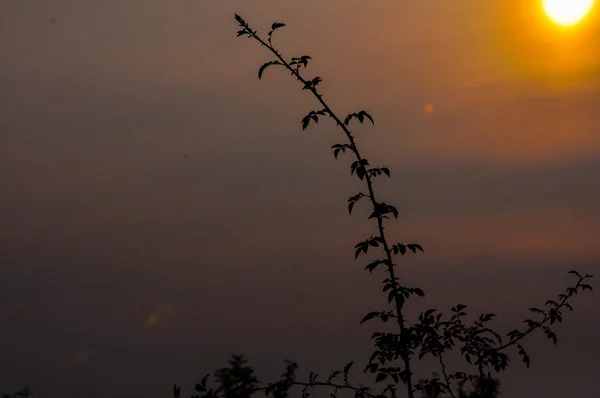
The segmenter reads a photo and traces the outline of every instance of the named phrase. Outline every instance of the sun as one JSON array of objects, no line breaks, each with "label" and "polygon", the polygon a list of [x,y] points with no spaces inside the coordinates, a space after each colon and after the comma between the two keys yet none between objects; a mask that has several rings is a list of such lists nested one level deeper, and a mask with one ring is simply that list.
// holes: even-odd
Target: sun
[{"label": "sun", "polygon": [[542,4],[544,11],[550,19],[559,25],[566,27],[575,25],[586,17],[590,12],[594,6],[596,0],[542,0]]}]

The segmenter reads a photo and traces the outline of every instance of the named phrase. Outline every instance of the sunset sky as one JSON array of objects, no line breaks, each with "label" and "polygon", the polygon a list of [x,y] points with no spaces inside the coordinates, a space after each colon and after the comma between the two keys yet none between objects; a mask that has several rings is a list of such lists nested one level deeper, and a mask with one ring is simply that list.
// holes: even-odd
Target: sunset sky
[{"label": "sunset sky", "polygon": [[[365,313],[385,306],[379,283],[384,274],[363,272],[365,261],[354,261],[354,245],[376,231],[365,204],[350,218],[345,201],[363,187],[349,172],[350,156],[334,161],[330,146],[345,141],[341,131],[324,121],[302,132],[300,120],[318,105],[286,72],[270,68],[259,82],[256,70],[272,57],[254,41],[236,38],[235,11],[263,35],[275,20],[288,24],[273,39],[286,57],[311,55],[307,77],[321,76],[323,96],[341,116],[364,109],[375,118],[375,127],[356,125],[353,130],[362,152],[371,162],[389,167],[393,178],[375,183],[381,199],[400,208],[400,220],[388,225],[390,240],[420,242],[426,253],[401,259],[401,281],[424,288],[428,297],[413,302],[408,317],[430,307],[445,309],[462,302],[475,314],[485,311],[501,314],[495,325],[504,332],[520,326],[530,306],[541,306],[571,284],[569,269],[600,275],[600,4],[579,24],[565,29],[546,18],[536,0],[1,0],[0,5],[0,394],[28,385],[39,398],[167,398],[175,381],[187,395],[204,375],[225,364],[231,352],[247,354],[262,381],[281,374],[284,358],[298,361],[300,373],[335,371],[353,359],[363,367],[371,353],[371,326],[357,324]],[[529,398],[600,397],[600,293],[586,294],[574,299],[575,311],[557,329],[557,347],[541,334],[529,340],[532,367],[528,372],[516,356],[502,380],[502,397]]]}]

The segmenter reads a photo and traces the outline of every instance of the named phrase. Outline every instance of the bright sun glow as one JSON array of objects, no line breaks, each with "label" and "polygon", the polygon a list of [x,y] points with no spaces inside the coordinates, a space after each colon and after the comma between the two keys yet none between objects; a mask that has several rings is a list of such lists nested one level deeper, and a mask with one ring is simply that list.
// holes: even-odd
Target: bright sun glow
[{"label": "bright sun glow", "polygon": [[594,6],[595,0],[542,0],[543,9],[550,19],[561,26],[573,26],[587,16]]}]

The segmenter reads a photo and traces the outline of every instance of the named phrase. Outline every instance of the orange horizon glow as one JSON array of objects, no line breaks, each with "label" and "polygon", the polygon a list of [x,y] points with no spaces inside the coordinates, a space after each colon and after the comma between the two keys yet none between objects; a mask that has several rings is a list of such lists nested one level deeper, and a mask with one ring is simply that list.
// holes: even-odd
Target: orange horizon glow
[{"label": "orange horizon glow", "polygon": [[576,4],[569,0],[567,5],[563,5],[563,0],[545,0],[525,3],[520,0],[508,0],[500,5],[498,11],[497,30],[494,36],[494,45],[498,48],[509,67],[523,76],[536,79],[554,86],[566,86],[585,80],[600,73],[600,55],[596,49],[600,47],[600,19],[595,0],[577,0],[588,2],[575,9],[569,9],[569,4]]}]

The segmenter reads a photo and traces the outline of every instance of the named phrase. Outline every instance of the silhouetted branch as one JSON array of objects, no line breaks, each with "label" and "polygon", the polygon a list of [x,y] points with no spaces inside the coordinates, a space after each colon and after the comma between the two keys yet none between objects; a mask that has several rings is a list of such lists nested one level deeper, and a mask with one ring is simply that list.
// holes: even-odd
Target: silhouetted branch
[{"label": "silhouetted branch", "polygon": [[441,369],[443,377],[444,375],[445,384],[447,388],[448,393],[450,394],[451,398],[455,398],[455,396],[452,390],[452,387],[451,382],[447,373],[445,364],[443,360],[443,355],[440,353],[438,356],[439,362]]},{"label": "silhouetted branch", "polygon": [[543,315],[542,320],[537,322],[529,319],[523,321],[528,324],[528,329],[522,332],[518,330],[514,330],[506,334],[510,337],[509,341],[495,348],[496,352],[502,350],[508,347],[513,346],[522,339],[529,335],[536,330],[541,329],[545,330],[548,338],[553,340],[556,345],[556,336],[550,329],[545,326],[547,323],[554,324],[555,322],[562,323],[562,309],[566,308],[573,312],[572,306],[567,301],[580,291],[592,290],[592,286],[583,282],[594,276],[589,274],[581,275],[576,271],[573,270],[568,273],[575,274],[578,278],[576,285],[567,289],[565,294],[558,295],[559,301],[549,300],[544,305],[551,307],[547,310],[536,308],[530,308],[529,310],[534,313],[538,313]]},{"label": "silhouetted branch", "polygon": [[[436,309],[430,309],[420,314],[414,323],[408,323],[403,316],[404,303],[414,295],[421,297],[425,295],[422,289],[403,286],[395,275],[393,257],[424,250],[419,244],[389,243],[384,232],[384,219],[398,218],[397,207],[376,200],[373,185],[374,178],[381,175],[391,176],[388,167],[373,167],[359,152],[355,138],[348,127],[353,120],[375,123],[373,117],[365,111],[350,113],[342,121],[318,92],[321,77],[305,78],[300,72],[312,58],[305,55],[287,61],[273,45],[272,40],[274,31],[286,25],[280,22],[273,23],[265,41],[236,13],[235,18],[241,28],[238,34],[255,40],[270,51],[276,59],[265,63],[258,69],[258,76],[261,80],[266,69],[280,66],[299,82],[303,90],[309,91],[319,104],[319,109],[310,111],[301,121],[302,130],[326,116],[333,120],[347,138],[347,142],[332,145],[334,159],[350,150],[356,159],[350,164],[350,173],[366,184],[366,192],[359,192],[348,199],[348,210],[351,215],[356,203],[367,197],[373,209],[368,218],[376,219],[378,235],[370,236],[354,245],[356,259],[373,248],[379,248],[385,255],[366,265],[365,270],[372,272],[380,265],[386,266],[387,278],[383,280],[383,292],[387,294],[388,304],[393,303],[393,310],[371,311],[362,318],[360,324],[376,318],[385,323],[392,319],[398,324],[399,333],[377,332],[371,334],[375,349],[363,371],[374,375],[374,383],[388,383],[381,393],[375,394],[365,387],[352,385],[348,380],[348,373],[353,361],[346,365],[342,371],[333,372],[326,380],[318,380],[318,375],[311,373],[307,382],[295,378],[296,363],[288,361],[281,381],[261,386],[243,356],[233,356],[227,368],[220,369],[214,374],[221,385],[213,390],[206,386],[207,376],[195,387],[200,394],[193,398],[247,398],[258,391],[274,398],[287,398],[291,387],[302,387],[302,398],[308,398],[312,387],[327,387],[333,389],[331,396],[335,398],[339,391],[353,391],[356,398],[396,398],[396,385],[405,384],[407,398],[414,398],[419,391],[427,398],[495,398],[499,393],[498,380],[491,374],[503,372],[509,364],[509,356],[502,351],[509,347],[515,346],[524,363],[529,367],[530,359],[520,342],[539,328],[556,343],[556,336],[549,326],[562,320],[562,309],[572,310],[569,300],[580,291],[592,290],[591,286],[584,282],[593,275],[582,276],[575,271],[569,271],[578,277],[577,283],[558,296],[558,301],[548,300],[545,309],[531,308],[530,311],[542,315],[539,321],[525,320],[527,327],[525,331],[514,330],[506,334],[508,341],[504,341],[503,336],[488,326],[497,314],[482,314],[470,324],[464,323],[466,305],[458,304],[450,309],[451,315],[448,319]],[[411,360],[421,360],[428,355],[436,357],[441,370],[441,376],[436,374],[430,379],[420,378],[415,384],[411,366]],[[465,362],[475,369],[471,372],[449,372],[444,359],[445,354],[458,349]],[[334,378],[343,373],[344,383],[335,382]],[[179,398],[180,388],[174,385],[174,395]],[[464,388],[468,382],[473,388],[469,393]]]},{"label": "silhouetted branch", "polygon": [[[368,191],[368,197],[373,207],[373,213],[369,218],[376,218],[379,237],[371,238],[366,246],[361,246],[366,254],[369,247],[382,245],[386,258],[383,262],[387,267],[391,288],[389,301],[394,300],[397,314],[396,318],[402,335],[405,331],[404,319],[402,315],[402,308],[405,301],[407,289],[399,285],[393,269],[392,251],[386,239],[384,231],[383,219],[388,217],[385,215],[392,212],[397,219],[398,213],[395,207],[377,201],[373,187],[372,176],[384,173],[390,177],[389,168],[365,169],[370,163],[362,157],[356,145],[355,139],[347,127],[352,118],[356,118],[362,123],[365,117],[374,124],[374,120],[366,111],[350,114],[343,122],[332,110],[317,90],[317,85],[322,81],[320,77],[316,77],[311,80],[306,79],[299,73],[299,67],[294,67],[284,59],[280,53],[271,45],[271,32],[267,44],[249,25],[246,21],[236,14],[235,17],[242,29],[238,32],[238,36],[246,35],[254,39],[276,56],[278,60],[263,65],[259,71],[259,79],[267,65],[283,65],[303,86],[303,90],[309,90],[321,105],[323,109],[319,111],[309,113],[303,121],[303,128],[306,128],[310,120],[318,121],[318,115],[327,115],[332,118],[345,134],[349,142],[345,147],[349,149],[354,153],[356,160],[352,165],[351,171],[356,173],[360,180],[365,180]],[[402,357],[407,374],[405,380],[409,394],[409,398],[413,398],[412,387],[412,373],[410,369],[410,359],[407,353],[403,353]],[[420,245],[414,245],[423,251]],[[361,253],[357,250],[356,258]],[[305,60],[310,59],[304,56]]]}]

